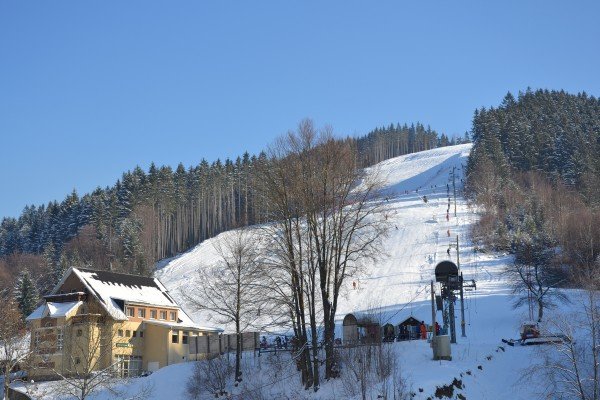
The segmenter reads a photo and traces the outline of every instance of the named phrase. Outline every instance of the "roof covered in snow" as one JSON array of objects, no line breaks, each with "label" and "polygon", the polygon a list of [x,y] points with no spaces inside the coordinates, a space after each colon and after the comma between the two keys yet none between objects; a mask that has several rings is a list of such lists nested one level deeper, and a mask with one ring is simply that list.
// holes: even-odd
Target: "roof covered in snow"
[{"label": "roof covered in snow", "polygon": [[40,306],[29,315],[26,319],[27,321],[49,317],[56,318],[60,317],[64,317],[70,312],[78,308],[82,303],[82,301],[78,301],[76,302],[65,302],[61,303],[55,302],[47,302]]},{"label": "roof covered in snow", "polygon": [[[63,282],[72,272],[76,275],[93,295],[99,300],[112,317],[118,320],[128,320],[124,312],[124,304],[136,304],[149,305],[170,308],[180,308],[174,300],[169,294],[166,288],[162,285],[158,279],[106,271],[99,271],[72,267],[65,275]],[[62,281],[54,290],[55,293],[61,287]]]},{"label": "roof covered in snow", "polygon": [[[178,314],[186,316],[191,325],[193,322],[170,295],[167,290],[158,279],[106,271],[99,271],[88,269],[71,267],[64,275],[62,280],[58,283],[52,292],[53,296],[58,294],[67,278],[74,274],[83,284],[89,293],[98,299],[101,304],[112,317],[118,320],[127,320],[124,310],[125,304],[143,305],[177,309],[182,311]],[[59,303],[47,302],[47,304],[40,307],[29,316],[29,320],[39,318],[44,313],[46,308],[51,309],[56,308],[56,312],[61,312],[63,305],[72,303]]]}]

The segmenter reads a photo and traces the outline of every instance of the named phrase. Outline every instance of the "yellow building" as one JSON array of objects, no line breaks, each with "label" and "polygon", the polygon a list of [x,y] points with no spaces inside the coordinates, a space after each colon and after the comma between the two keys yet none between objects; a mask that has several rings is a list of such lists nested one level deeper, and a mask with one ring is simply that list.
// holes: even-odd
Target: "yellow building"
[{"label": "yellow building", "polygon": [[154,371],[165,366],[190,360],[188,341],[190,337],[212,335],[218,336],[223,330],[197,325],[174,300],[158,279],[104,271],[97,271],[79,268],[70,268],[49,295],[44,297],[44,304],[37,308],[27,319],[31,332],[31,347],[34,357],[29,377],[36,379],[60,376],[84,375],[94,371],[109,371],[123,377],[140,375],[143,371]]}]

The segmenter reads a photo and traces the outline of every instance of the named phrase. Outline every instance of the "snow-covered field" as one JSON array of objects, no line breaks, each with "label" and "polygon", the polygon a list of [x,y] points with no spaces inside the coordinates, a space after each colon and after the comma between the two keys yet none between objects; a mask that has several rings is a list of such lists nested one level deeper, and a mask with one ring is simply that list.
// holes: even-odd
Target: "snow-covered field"
[{"label": "snow-covered field", "polygon": [[[391,232],[384,244],[381,261],[365,266],[363,275],[354,278],[358,288],[353,290],[353,281],[348,279],[337,317],[340,321],[346,313],[362,311],[378,307],[384,322],[399,323],[411,315],[430,323],[431,316],[429,284],[434,277],[434,268],[437,263],[448,258],[456,262],[456,246],[447,253],[450,243],[454,246],[458,235],[460,247],[460,265],[465,279],[476,279],[478,289],[466,293],[466,338],[460,336],[460,312],[457,306],[458,343],[452,346],[452,361],[432,361],[432,350],[424,340],[391,344],[399,360],[403,376],[417,399],[426,399],[434,394],[436,386],[448,384],[455,378],[461,378],[466,388],[458,391],[468,399],[537,399],[535,385],[520,382],[524,369],[534,357],[536,349],[502,347],[501,339],[515,336],[524,311],[511,309],[511,296],[501,272],[505,264],[512,261],[507,255],[475,253],[468,233],[477,216],[460,195],[457,200],[455,217],[453,202],[447,220],[448,186],[452,195],[451,173],[455,168],[457,189],[462,187],[461,179],[471,145],[466,144],[417,153],[388,160],[373,168],[385,177],[386,203],[392,222]],[[202,243],[185,253],[160,263],[156,275],[186,309],[184,293],[191,293],[201,283],[197,271],[217,260],[214,242],[231,233],[227,232]],[[302,391],[294,368],[272,368],[264,356],[260,359],[251,356],[245,358],[262,384],[277,374],[284,376],[289,369],[291,378],[279,380],[277,384],[263,388],[266,398],[346,398],[339,380],[325,383],[317,394]],[[168,367],[146,378],[135,379],[128,386],[131,394],[142,387],[155,387],[150,399],[185,399],[185,383],[193,368],[193,363]],[[190,308],[188,312],[201,324],[212,325],[207,316]],[[100,393],[97,398],[110,398],[110,392]],[[422,201],[425,194],[428,202]]]}]

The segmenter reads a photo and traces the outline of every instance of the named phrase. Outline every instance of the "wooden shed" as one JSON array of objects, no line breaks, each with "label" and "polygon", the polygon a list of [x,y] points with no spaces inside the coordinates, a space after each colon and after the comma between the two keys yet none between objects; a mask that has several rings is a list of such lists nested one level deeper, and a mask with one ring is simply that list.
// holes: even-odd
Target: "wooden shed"
[{"label": "wooden shed", "polygon": [[421,322],[415,318],[411,316],[403,321],[398,326],[398,340],[402,341],[405,340],[410,340],[419,339],[420,335],[419,328]]},{"label": "wooden shed", "polygon": [[343,345],[349,345],[362,344],[381,343],[381,329],[380,324],[368,316],[357,314],[348,314],[344,317],[343,324]]}]

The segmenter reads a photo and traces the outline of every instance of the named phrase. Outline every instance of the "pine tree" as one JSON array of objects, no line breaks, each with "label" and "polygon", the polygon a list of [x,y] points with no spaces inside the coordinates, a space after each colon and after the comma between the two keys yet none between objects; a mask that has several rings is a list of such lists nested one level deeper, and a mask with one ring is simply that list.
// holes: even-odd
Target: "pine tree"
[{"label": "pine tree", "polygon": [[39,298],[37,290],[30,277],[29,272],[26,270],[21,272],[14,289],[14,297],[23,316],[24,319],[34,311]]},{"label": "pine tree", "polygon": [[65,271],[69,268],[71,263],[66,254],[62,252],[59,261],[53,264],[51,271],[51,276],[52,286],[56,285],[61,280],[63,276]]}]

